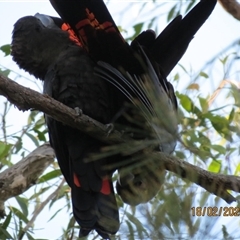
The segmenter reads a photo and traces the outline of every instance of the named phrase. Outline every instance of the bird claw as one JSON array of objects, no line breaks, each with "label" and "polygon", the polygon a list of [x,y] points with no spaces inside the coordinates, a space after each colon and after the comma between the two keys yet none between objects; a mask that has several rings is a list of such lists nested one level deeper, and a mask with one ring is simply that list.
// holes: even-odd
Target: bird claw
[{"label": "bird claw", "polygon": [[77,116],[81,116],[83,113],[82,109],[78,108],[80,107],[75,107],[74,109]]},{"label": "bird claw", "polygon": [[107,133],[107,136],[109,136],[109,134],[113,131],[114,127],[114,124],[112,123],[108,124],[105,124],[106,129]]}]

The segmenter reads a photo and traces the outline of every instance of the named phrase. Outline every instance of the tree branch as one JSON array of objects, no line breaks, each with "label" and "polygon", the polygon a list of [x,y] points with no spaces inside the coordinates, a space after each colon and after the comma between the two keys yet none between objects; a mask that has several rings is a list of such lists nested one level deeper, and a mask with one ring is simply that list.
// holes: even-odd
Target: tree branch
[{"label": "tree branch", "polygon": [[237,2],[237,0],[218,0],[221,5],[222,5],[225,10],[235,18],[238,20],[240,20],[240,3]]},{"label": "tree branch", "polygon": [[118,143],[128,139],[127,136],[123,136],[117,131],[111,131],[110,135],[108,134],[109,130],[108,126],[102,124],[87,116],[83,114],[79,115],[74,109],[70,108],[63,104],[46,95],[40,93],[20,85],[8,78],[4,76],[0,75],[0,95],[4,96],[21,111],[24,111],[32,109],[36,109],[43,112],[57,120],[87,133],[95,138],[98,138],[102,141],[109,143]]},{"label": "tree branch", "polygon": [[240,192],[240,177],[232,175],[228,175],[220,174],[213,173],[200,168],[185,161],[183,161],[173,156],[170,156],[164,153],[160,152],[159,153],[155,153],[151,156],[157,163],[159,167],[159,159],[161,159],[161,163],[166,170],[173,172],[182,178],[184,178],[200,186],[208,191],[225,200],[229,204],[237,199],[231,195],[227,190],[231,190],[236,192]]},{"label": "tree branch", "polygon": [[[21,110],[26,110],[33,108],[42,111],[55,119],[80,130],[88,133],[94,137],[111,144],[122,143],[131,139],[127,136],[123,136],[117,131],[113,131],[108,135],[108,127],[83,114],[80,116],[72,109],[49,97],[32,90],[24,87],[3,76],[0,76],[0,95],[7,97],[7,99]],[[195,183],[204,188],[208,191],[222,198],[228,203],[230,203],[237,200],[232,195],[227,192],[227,190],[232,190],[240,193],[240,178],[235,176],[228,176],[209,172],[191,164],[163,153],[156,153],[151,155],[159,168],[162,166],[167,170],[175,173],[181,177]]]},{"label": "tree branch", "polygon": [[53,150],[50,146],[50,144],[45,144],[35,149],[35,150],[27,156],[14,165],[0,173],[0,218],[4,217],[5,214],[4,209],[4,202],[8,199],[15,196],[20,195],[36,183],[39,177],[44,171],[54,160],[55,155]]}]

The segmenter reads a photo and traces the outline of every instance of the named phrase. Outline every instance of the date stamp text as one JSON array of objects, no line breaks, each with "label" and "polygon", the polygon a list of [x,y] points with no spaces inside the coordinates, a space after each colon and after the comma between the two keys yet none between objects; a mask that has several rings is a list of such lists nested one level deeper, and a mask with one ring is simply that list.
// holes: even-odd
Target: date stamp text
[{"label": "date stamp text", "polygon": [[192,216],[197,216],[199,217],[204,216],[217,217],[222,216],[227,217],[240,216],[240,207],[193,207],[192,206],[191,211]]}]

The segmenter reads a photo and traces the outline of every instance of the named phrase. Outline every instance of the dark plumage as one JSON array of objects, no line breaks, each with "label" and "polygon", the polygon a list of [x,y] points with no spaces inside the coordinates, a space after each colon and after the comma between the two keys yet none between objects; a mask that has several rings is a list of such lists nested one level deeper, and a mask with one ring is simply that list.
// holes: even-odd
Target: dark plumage
[{"label": "dark plumage", "polygon": [[[18,63],[19,67],[24,69],[37,78],[43,80],[47,72],[50,65],[55,62],[60,52],[64,50],[68,44],[73,45],[69,39],[68,33],[64,32],[60,29],[56,27],[53,32],[52,28],[47,28],[42,24],[40,20],[34,17],[27,16],[22,18],[14,25],[13,38],[11,52],[14,61]],[[45,50],[50,48],[52,48],[50,53]],[[52,42],[53,37],[56,41]],[[37,37],[41,35],[41,38]]]},{"label": "dark plumage", "polygon": [[[114,104],[112,100],[109,84],[99,78],[93,74],[93,70],[94,64],[84,50],[72,43],[67,33],[56,27],[51,26],[45,27],[36,17],[28,16],[18,20],[14,27],[12,45],[12,53],[14,61],[16,61],[20,67],[44,81],[44,93],[50,96],[72,108],[79,107],[88,115],[103,123],[109,123],[115,113],[113,108]],[[56,121],[46,115],[46,120],[49,131],[50,142],[55,151],[61,169],[65,178],[72,190],[73,213],[77,221],[81,226],[81,233],[86,236],[92,229],[96,229],[104,238],[109,234],[115,234],[119,227],[118,211],[111,180],[112,170],[106,168],[110,161],[108,158],[97,161],[89,161],[89,155],[99,151],[103,144],[84,133]]]},{"label": "dark plumage", "polygon": [[[174,113],[177,108],[177,103],[173,87],[166,79],[168,75],[182,57],[195,34],[210,15],[216,4],[216,0],[201,0],[183,19],[182,16],[177,16],[157,37],[153,31],[149,30],[143,32],[131,43],[131,47],[124,41],[117,27],[102,0],[77,0],[70,3],[66,1],[49,0],[53,6],[65,22],[69,23],[76,34],[91,57],[96,61],[101,61],[110,64],[110,66],[105,65],[97,68],[98,74],[118,88],[129,100],[133,102],[130,98],[142,98],[141,93],[140,95],[132,88],[130,78],[132,78],[137,82],[142,82],[142,77],[135,79],[134,75],[141,76],[146,73],[145,68],[136,59],[135,53],[139,51],[139,44],[146,54],[150,61],[153,69],[146,75],[157,75],[158,80],[162,88],[167,94],[170,105],[162,112],[158,123],[160,126],[164,121],[170,124],[159,127],[162,131],[158,135],[160,150],[169,153],[173,151],[176,143],[177,125],[176,121],[173,121]],[[125,169],[120,170],[120,180],[117,184],[117,189],[119,194],[125,202],[134,205],[145,202],[153,197],[157,192],[158,180],[156,185],[150,183],[155,180],[152,168],[148,171],[145,167],[139,168],[134,161],[130,172],[126,173]],[[160,102],[156,107],[161,106],[161,99],[154,99]],[[114,70],[109,70],[112,66],[121,72]],[[131,74],[129,79],[123,72]],[[144,138],[146,133],[136,137]],[[164,173],[159,175],[161,180]],[[135,114],[135,121],[139,120]],[[123,99],[120,97],[120,106]],[[162,97],[162,91],[158,94]],[[126,125],[130,122],[122,122]],[[137,128],[137,125],[129,124]],[[124,168],[126,168],[126,163],[125,161]],[[138,124],[144,126],[147,124]],[[117,122],[121,122],[119,118]],[[114,96],[117,98],[118,94]]]}]

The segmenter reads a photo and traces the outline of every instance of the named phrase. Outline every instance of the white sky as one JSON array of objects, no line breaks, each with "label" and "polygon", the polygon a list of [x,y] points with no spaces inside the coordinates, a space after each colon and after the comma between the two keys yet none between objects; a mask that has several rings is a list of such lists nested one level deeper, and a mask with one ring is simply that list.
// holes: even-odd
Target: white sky
[{"label": "white sky", "polygon": [[[240,22],[236,20],[222,9],[222,7],[218,4],[213,13],[208,20],[194,38],[181,62],[185,66],[192,66],[193,69],[198,69],[205,64],[204,63],[231,43],[240,38]],[[17,0],[15,1],[0,1],[0,46],[11,42],[11,33],[13,28],[13,24],[20,18],[27,15],[33,15],[37,12],[49,15],[57,15],[48,1],[23,1]],[[136,1],[131,5],[130,14],[122,19],[121,16],[116,16],[117,12],[129,3],[131,1],[118,2],[120,1],[110,1],[109,8],[113,15],[118,25],[121,25],[124,29],[128,29],[128,27],[131,22],[137,22],[141,21],[141,15],[138,15],[138,11],[140,4]],[[63,214],[57,218],[57,222],[55,221],[47,223],[42,220],[50,217],[43,217],[49,214],[47,210],[40,216],[36,224],[40,228],[44,228],[34,237],[53,239],[60,235],[61,229],[60,227],[65,223]],[[11,112],[11,113],[7,123],[18,129],[26,123],[26,118],[29,113],[18,113],[20,112],[16,109]],[[30,76],[19,69],[11,60],[11,58],[4,58],[0,51],[0,65],[14,70],[28,77]],[[21,83],[38,90],[35,84],[23,80]],[[160,1],[167,3],[165,9],[169,9],[173,2],[174,1],[164,1]],[[161,18],[161,29],[166,25],[165,18]],[[0,96],[0,108],[3,100]]]}]

